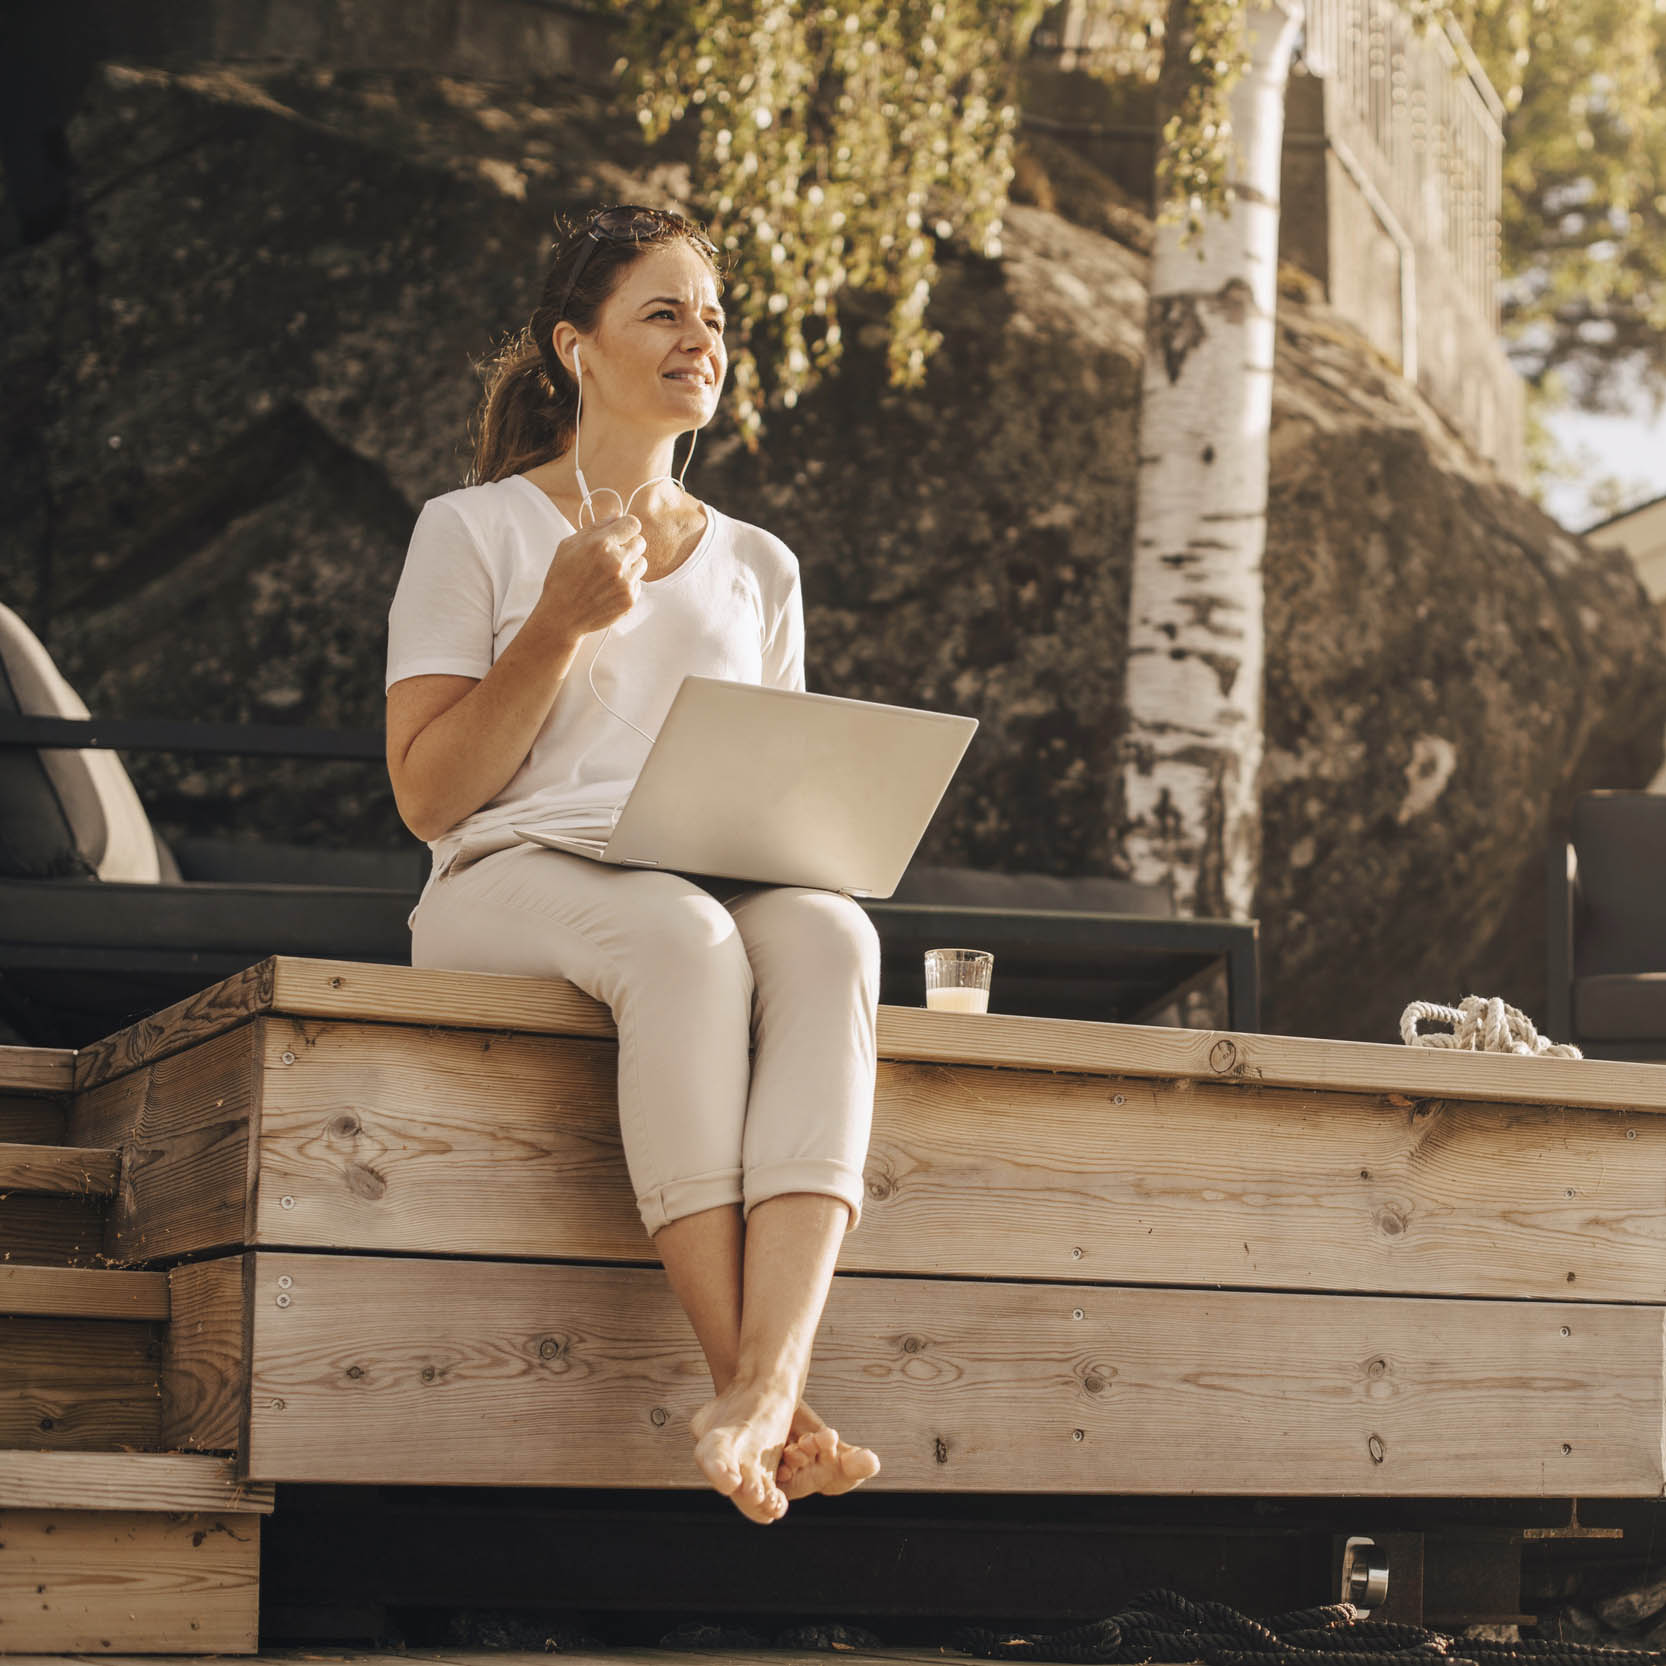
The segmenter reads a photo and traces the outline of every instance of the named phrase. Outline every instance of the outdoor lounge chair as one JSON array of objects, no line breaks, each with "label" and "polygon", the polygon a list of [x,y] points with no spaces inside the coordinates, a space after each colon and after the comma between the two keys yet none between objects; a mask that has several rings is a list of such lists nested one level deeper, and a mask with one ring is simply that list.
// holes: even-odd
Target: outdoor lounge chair
[{"label": "outdoor lounge chair", "polygon": [[[408,965],[410,942],[406,919],[426,876],[428,851],[416,841],[399,851],[336,850],[213,839],[187,839],[170,846],[156,834],[113,748],[382,761],[383,738],[375,732],[159,721],[94,721],[22,620],[0,606],[0,1019],[33,1045],[82,1046],[274,954]],[[1256,923],[1173,919],[1155,889],[1108,878],[1069,879],[916,866],[891,900],[866,904],[882,938],[882,1000],[919,1006],[923,999],[922,954],[927,947],[971,945],[996,951],[993,1011],[1138,1022],[1163,1015],[1186,987],[1225,968],[1233,1029],[1257,1029]]]},{"label": "outdoor lounge chair", "polygon": [[1595,791],[1576,798],[1567,838],[1553,841],[1549,857],[1549,953],[1548,1032],[1554,1040],[1575,1042],[1588,1057],[1666,1062],[1666,887],[1666,795],[1640,791]]}]

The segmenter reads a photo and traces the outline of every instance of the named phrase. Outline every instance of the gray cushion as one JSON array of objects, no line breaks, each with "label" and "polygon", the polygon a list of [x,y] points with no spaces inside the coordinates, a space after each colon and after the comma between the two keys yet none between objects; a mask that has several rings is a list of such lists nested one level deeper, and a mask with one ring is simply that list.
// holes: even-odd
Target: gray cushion
[{"label": "gray cushion", "polygon": [[426,881],[431,859],[427,847],[414,842],[399,851],[334,849],[259,841],[190,837],[175,841],[173,848],[183,880],[193,883],[207,881],[237,884],[274,884],[304,886],[343,886],[409,890],[412,902]]},{"label": "gray cushion", "polygon": [[1666,1041],[1666,971],[1653,973],[1601,975],[1577,979],[1574,986],[1575,1031],[1581,1042],[1587,1039]]},{"label": "gray cushion", "polygon": [[1570,833],[1578,859],[1581,916],[1576,934],[1576,978],[1606,974],[1666,971],[1666,795],[1641,792],[1606,791],[1583,794],[1574,803]]},{"label": "gray cushion", "polygon": [[218,884],[151,885],[82,881],[9,880],[0,882],[0,941],[12,949],[33,944],[54,950],[94,949],[243,956],[245,965],[275,954],[409,963],[410,939],[407,921],[414,895],[407,889]]},{"label": "gray cushion", "polygon": [[914,865],[907,870],[891,901],[905,903],[1047,911],[1088,912],[1167,917],[1173,912],[1166,889],[1104,876],[1067,878],[1047,875],[998,873],[964,868]]},{"label": "gray cushion", "polygon": [[[89,877],[95,870],[78,848],[63,806],[36,749],[0,746],[0,876],[40,878]],[[0,658],[0,710],[15,714],[21,709],[4,663]]]}]

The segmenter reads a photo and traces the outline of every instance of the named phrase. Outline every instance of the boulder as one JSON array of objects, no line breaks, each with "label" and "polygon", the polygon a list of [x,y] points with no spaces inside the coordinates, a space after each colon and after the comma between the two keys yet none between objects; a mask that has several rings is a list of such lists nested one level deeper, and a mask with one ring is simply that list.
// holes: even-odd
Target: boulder
[{"label": "boulder", "polygon": [[[353,725],[379,722],[386,608],[417,507],[461,481],[478,354],[529,311],[555,209],[685,189],[674,151],[647,157],[628,115],[581,87],[210,64],[188,72],[113,66],[99,73],[69,131],[78,189],[70,223],[38,245],[0,249],[7,385],[27,392],[7,405],[0,588],[36,626],[96,712]],[[1541,868],[1548,831],[1583,787],[1642,785],[1660,762],[1666,683],[1660,622],[1626,561],[1572,539],[1476,460],[1365,343],[1295,281],[1281,300],[1267,561],[1267,748],[1262,918],[1267,1028],[1387,1041],[1406,1000],[1497,993],[1543,1018]],[[1046,156],[1030,156],[1024,182],[1038,203],[1014,207],[997,262],[947,252],[931,321],[945,339],[921,389],[886,385],[878,305],[849,300],[841,372],[794,410],[777,412],[757,453],[720,420],[702,441],[690,482],[714,503],[783,535],[803,563],[813,689],[970,712],[984,725],[920,852],[923,860],[1072,875],[1115,870],[1121,687],[1149,227],[1078,168],[1050,191]],[[389,792],[374,767],[133,758],[134,774],[163,829],[356,844],[399,836]]]}]

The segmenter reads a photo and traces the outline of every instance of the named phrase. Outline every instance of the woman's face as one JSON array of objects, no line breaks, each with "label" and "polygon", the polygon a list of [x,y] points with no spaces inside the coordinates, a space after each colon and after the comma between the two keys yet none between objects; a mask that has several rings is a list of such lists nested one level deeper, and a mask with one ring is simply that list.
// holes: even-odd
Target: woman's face
[{"label": "woman's face", "polygon": [[723,338],[724,317],[713,273],[702,256],[684,241],[651,246],[626,269],[620,283],[600,308],[594,332],[578,341],[586,380],[585,393],[622,416],[675,434],[704,425],[715,412],[728,363]]}]

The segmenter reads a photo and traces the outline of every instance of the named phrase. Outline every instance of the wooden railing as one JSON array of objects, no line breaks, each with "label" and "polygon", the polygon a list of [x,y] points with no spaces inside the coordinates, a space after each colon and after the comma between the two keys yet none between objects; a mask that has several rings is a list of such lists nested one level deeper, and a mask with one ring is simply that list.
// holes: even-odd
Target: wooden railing
[{"label": "wooden railing", "polygon": [[[1401,0],[1307,0],[1302,60],[1309,72],[1330,82],[1337,96],[1327,109],[1327,136],[1354,170],[1366,177],[1355,182],[1379,199],[1395,222],[1389,234],[1426,253],[1440,252],[1477,318],[1496,332],[1503,105],[1466,39],[1454,25],[1420,32]],[[1055,69],[1086,71],[1115,80],[1151,82],[1156,78],[1162,44],[1139,26],[1146,16],[1137,9],[1106,8],[1103,0],[1064,0],[1036,28],[1030,51]],[[1113,122],[1091,124],[1101,134],[1134,132]],[[1026,119],[1049,126],[1045,114],[1027,111]]]},{"label": "wooden railing", "polygon": [[1478,316],[1496,331],[1503,106],[1462,33],[1454,25],[1421,33],[1398,0],[1308,0],[1304,59],[1311,72],[1329,81],[1339,97],[1336,112],[1351,130],[1342,136],[1355,148],[1406,233],[1422,248],[1443,250],[1454,276]]}]

